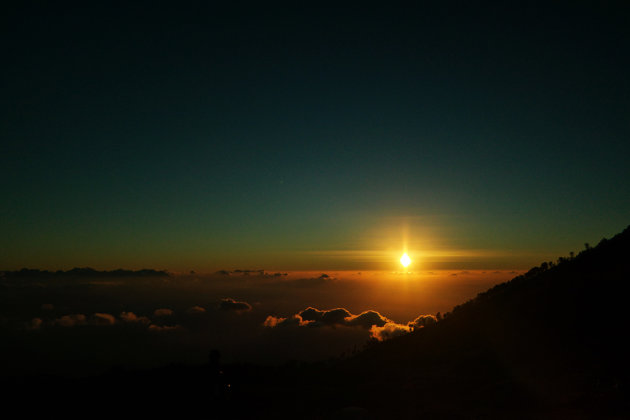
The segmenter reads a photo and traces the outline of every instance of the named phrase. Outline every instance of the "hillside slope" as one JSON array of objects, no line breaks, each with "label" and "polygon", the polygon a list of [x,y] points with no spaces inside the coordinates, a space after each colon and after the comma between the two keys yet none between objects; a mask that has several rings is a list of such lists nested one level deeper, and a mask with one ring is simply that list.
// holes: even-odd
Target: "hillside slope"
[{"label": "hillside slope", "polygon": [[[388,385],[388,399],[409,402],[402,411],[409,413],[449,413],[465,416],[466,412],[502,415],[509,413],[571,417],[602,417],[628,414],[627,400],[629,371],[627,358],[630,348],[626,340],[628,320],[626,284],[630,279],[630,227],[623,232],[570,259],[562,259],[556,266],[546,263],[510,281],[497,286],[458,307],[435,327],[383,343],[364,352],[346,364],[357,371],[369,369],[371,376]],[[379,405],[376,410],[383,413],[385,407]]]}]

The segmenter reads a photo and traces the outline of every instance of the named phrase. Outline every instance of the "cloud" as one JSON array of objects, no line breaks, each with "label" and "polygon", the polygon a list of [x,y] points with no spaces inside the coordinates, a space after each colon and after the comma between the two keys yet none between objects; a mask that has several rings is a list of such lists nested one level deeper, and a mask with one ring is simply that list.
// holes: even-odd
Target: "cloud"
[{"label": "cloud", "polygon": [[28,329],[35,330],[40,329],[43,323],[43,320],[40,318],[33,318],[30,322],[27,327]]},{"label": "cloud", "polygon": [[373,325],[370,329],[371,337],[379,341],[383,341],[395,337],[406,334],[415,330],[421,328],[437,323],[437,318],[433,315],[421,315],[416,318],[405,325],[396,323],[392,321],[390,321],[381,326],[377,325]]},{"label": "cloud", "polygon": [[389,322],[381,327],[375,325],[371,327],[370,331],[371,337],[381,341],[409,333],[411,331],[411,327],[402,324],[398,324],[393,322]]},{"label": "cloud", "polygon": [[225,311],[232,311],[239,312],[250,311],[252,308],[250,304],[246,302],[237,301],[231,298],[225,298],[220,301],[219,309]]},{"label": "cloud", "polygon": [[201,314],[206,312],[206,309],[202,307],[198,306],[194,306],[186,310],[187,313],[192,315],[197,314]]},{"label": "cloud", "polygon": [[267,317],[263,323],[263,326],[272,328],[277,326],[280,325],[288,319],[286,318],[277,317],[269,315],[271,316],[267,316]]},{"label": "cloud", "polygon": [[44,303],[46,304],[42,304],[41,307],[42,310],[51,311],[49,310],[54,310],[54,305],[49,303]]},{"label": "cloud", "polygon": [[338,324],[342,325],[346,323],[346,318],[352,317],[352,314],[347,310],[343,308],[338,308],[330,310],[324,312],[321,319],[321,322],[327,325],[334,325]]},{"label": "cloud", "polygon": [[369,329],[375,325],[379,327],[383,327],[386,324],[392,321],[382,315],[378,312],[373,310],[369,310],[361,313],[361,314],[354,316],[354,315],[349,318],[345,320],[347,325],[356,326],[360,326],[364,328]]},{"label": "cloud", "polygon": [[72,314],[68,315],[65,315],[55,320],[53,324],[64,327],[71,327],[79,325],[83,325],[86,324],[86,316],[82,314]]},{"label": "cloud", "polygon": [[288,273],[284,272],[277,272],[271,273],[264,270],[255,270],[239,269],[231,271],[223,269],[215,272],[215,274],[223,276],[229,276],[234,274],[244,276],[253,275],[261,277],[277,277],[288,276]]},{"label": "cloud", "polygon": [[258,270],[240,269],[236,269],[238,270],[234,270],[233,273],[244,275],[254,274],[261,275],[261,276],[265,274],[264,270]]},{"label": "cloud", "polygon": [[173,315],[173,311],[171,309],[165,308],[159,308],[161,309],[156,309],[154,312],[154,316],[158,317],[162,317],[169,316]]},{"label": "cloud", "polygon": [[420,328],[437,323],[437,318],[433,315],[421,315],[412,321],[408,323],[408,326],[414,328]]},{"label": "cloud", "polygon": [[336,308],[328,310],[320,310],[313,307],[309,307],[289,318],[268,317],[264,325],[270,327],[290,324],[302,326],[308,325],[315,326],[340,326],[361,327],[365,329],[370,329],[373,325],[382,326],[389,322],[393,322],[376,311],[372,310],[365,311],[358,315],[354,315],[345,308]]},{"label": "cloud", "polygon": [[169,325],[160,326],[153,324],[148,327],[149,332],[150,331],[155,332],[173,332],[182,330],[182,328],[180,325],[168,326]]},{"label": "cloud", "polygon": [[138,317],[135,313],[131,312],[122,312],[119,317],[123,322],[132,323],[150,324],[151,322],[148,318],[144,316]]},{"label": "cloud", "polygon": [[113,325],[117,322],[114,316],[110,314],[104,313],[94,313],[91,318],[90,321],[91,324],[100,326]]},{"label": "cloud", "polygon": [[337,279],[327,274],[324,273],[317,277],[305,278],[301,278],[289,281],[289,283],[297,287],[314,287],[334,283]]},{"label": "cloud", "polygon": [[320,310],[313,307],[309,307],[291,317],[285,318],[273,316],[268,316],[262,325],[271,328],[285,326],[310,326],[314,327],[323,326],[333,326],[356,327],[370,331],[370,336],[375,339],[382,341],[397,336],[408,333],[416,329],[437,323],[436,317],[432,315],[421,315],[406,324],[400,324],[391,320],[374,310],[368,310],[363,312],[358,315],[354,315],[344,308],[338,308],[327,310]]},{"label": "cloud", "polygon": [[301,326],[305,326],[309,325],[316,326],[314,321],[305,320],[298,314],[297,314],[290,317],[286,318],[272,316],[268,316],[263,323],[263,326],[268,327],[274,327]]},{"label": "cloud", "polygon": [[346,318],[354,316],[349,311],[344,308],[337,308],[329,310],[319,310],[313,307],[309,307],[297,314],[303,321],[310,321],[327,325],[346,325]]},{"label": "cloud", "polygon": [[325,311],[321,311],[317,309],[312,307],[308,307],[308,308],[304,310],[297,314],[302,319],[306,321],[312,321],[316,322],[320,321]]}]

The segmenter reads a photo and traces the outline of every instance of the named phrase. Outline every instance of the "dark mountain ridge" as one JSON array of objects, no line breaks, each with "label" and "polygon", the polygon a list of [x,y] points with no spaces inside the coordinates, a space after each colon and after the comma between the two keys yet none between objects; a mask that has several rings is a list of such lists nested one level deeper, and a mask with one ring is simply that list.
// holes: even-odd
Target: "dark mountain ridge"
[{"label": "dark mountain ridge", "polygon": [[60,270],[54,271],[34,269],[23,268],[19,270],[11,271],[0,271],[0,278],[11,279],[37,279],[60,278],[73,278],[77,277],[88,278],[101,278],[105,277],[109,278],[126,277],[166,277],[170,275],[167,271],[163,270],[146,269],[134,270],[121,269],[111,270],[97,270],[90,267],[76,267],[70,270]]},{"label": "dark mountain ridge", "polygon": [[561,258],[557,264],[544,263],[524,274],[480,294],[476,298],[456,307],[436,326],[374,346],[347,363],[357,369],[369,366],[376,378],[404,378],[405,386],[396,386],[391,398],[406,400],[398,391],[409,389],[407,397],[416,402],[405,413],[431,413],[436,416],[446,411],[456,417],[471,413],[485,417],[513,417],[520,413],[523,417],[580,418],[624,417],[630,414],[627,404],[629,371],[627,359],[630,347],[625,336],[628,323],[626,284],[630,279],[630,267],[627,256],[630,251],[630,227],[610,240],[602,240],[596,248],[587,247],[577,257]]}]

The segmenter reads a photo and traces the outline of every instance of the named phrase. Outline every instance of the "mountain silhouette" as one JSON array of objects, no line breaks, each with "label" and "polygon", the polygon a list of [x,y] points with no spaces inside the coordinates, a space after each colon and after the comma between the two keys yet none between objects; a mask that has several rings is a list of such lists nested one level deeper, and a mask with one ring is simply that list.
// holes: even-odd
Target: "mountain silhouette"
[{"label": "mountain silhouette", "polygon": [[[399,414],[427,414],[432,417],[569,418],[616,418],[628,415],[628,356],[630,348],[625,332],[628,328],[628,300],[626,283],[630,280],[630,227],[623,232],[593,248],[589,246],[576,257],[561,258],[557,264],[545,263],[532,269],[528,273],[496,286],[454,309],[436,326],[374,346],[346,363],[346,376],[351,377],[368,368],[372,377],[380,379],[389,401],[398,401],[401,407]],[[385,405],[371,404],[378,413],[385,414],[387,409]],[[361,389],[361,380],[355,384]]]},{"label": "mountain silhouette", "polygon": [[[18,396],[12,401],[23,401],[35,382],[38,389],[43,389],[46,403],[35,406],[24,403],[30,410],[62,411],[68,417],[95,414],[103,415],[181,416],[195,413],[211,418],[541,418],[627,418],[630,414],[628,386],[628,301],[626,284],[630,279],[630,227],[610,240],[602,240],[595,248],[587,244],[582,252],[554,263],[546,262],[524,274],[481,293],[475,298],[456,307],[434,324],[383,342],[371,342],[353,356],[314,363],[290,363],[275,367],[242,364],[222,365],[218,351],[211,351],[206,367],[174,366],[146,371],[116,370],[100,377],[67,380],[61,384],[54,378],[31,378],[13,387]],[[72,395],[74,403],[65,405],[67,395]]]}]

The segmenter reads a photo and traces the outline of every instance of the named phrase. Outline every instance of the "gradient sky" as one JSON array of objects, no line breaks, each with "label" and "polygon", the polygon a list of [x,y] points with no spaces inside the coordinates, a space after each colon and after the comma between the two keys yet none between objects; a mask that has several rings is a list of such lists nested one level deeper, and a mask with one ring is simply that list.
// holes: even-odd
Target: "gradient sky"
[{"label": "gradient sky", "polygon": [[630,84],[630,12],[622,3],[595,4],[494,5],[490,7],[444,2],[405,6],[322,8],[257,6],[221,9],[208,5],[155,6],[154,2],[83,3],[78,6],[22,5],[2,15],[2,112],[0,158],[0,268],[70,268],[76,266],[211,270],[225,268],[301,269],[387,269],[406,245],[424,268],[523,268],[562,256],[621,231],[630,222]]}]

